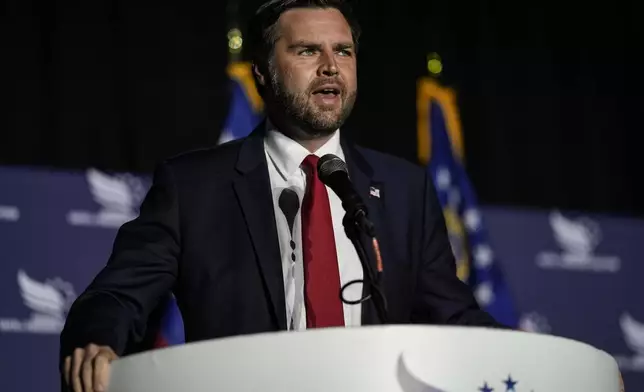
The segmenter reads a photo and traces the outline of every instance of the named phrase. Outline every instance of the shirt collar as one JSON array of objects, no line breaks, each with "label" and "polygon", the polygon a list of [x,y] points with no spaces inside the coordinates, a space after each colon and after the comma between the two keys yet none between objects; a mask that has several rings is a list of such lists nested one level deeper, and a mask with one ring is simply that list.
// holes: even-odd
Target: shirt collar
[{"label": "shirt collar", "polygon": [[[276,129],[268,119],[266,122],[267,129],[265,142],[266,152],[281,175],[286,178],[295,175],[298,171],[303,160],[311,153],[299,143],[288,137]],[[328,141],[316,151],[312,154],[321,157],[326,154],[333,154],[344,160],[344,156],[340,142],[340,130],[338,129]]]}]

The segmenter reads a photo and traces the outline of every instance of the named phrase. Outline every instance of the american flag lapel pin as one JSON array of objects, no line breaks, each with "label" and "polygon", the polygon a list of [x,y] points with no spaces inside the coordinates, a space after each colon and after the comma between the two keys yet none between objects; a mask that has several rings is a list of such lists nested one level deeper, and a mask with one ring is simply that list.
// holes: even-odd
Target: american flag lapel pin
[{"label": "american flag lapel pin", "polygon": [[375,198],[380,198],[380,189],[374,186],[371,186],[370,189],[370,196],[377,197]]}]

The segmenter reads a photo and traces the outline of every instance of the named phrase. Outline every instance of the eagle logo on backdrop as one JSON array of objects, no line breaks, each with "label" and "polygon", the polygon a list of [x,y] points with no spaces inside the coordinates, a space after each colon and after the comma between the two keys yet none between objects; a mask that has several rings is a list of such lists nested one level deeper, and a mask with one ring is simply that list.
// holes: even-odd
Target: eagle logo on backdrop
[{"label": "eagle logo on backdrop", "polygon": [[15,206],[4,205],[0,205],[0,221],[15,222],[17,222],[20,218],[20,210]]},{"label": "eagle logo on backdrop", "polygon": [[24,305],[31,310],[31,317],[25,320],[11,319],[0,319],[0,331],[7,332],[24,332],[42,334],[57,334],[61,332],[69,309],[76,298],[76,294],[72,285],[58,277],[53,279],[47,279],[43,283],[32,278],[23,270],[19,270],[17,274],[17,282]]},{"label": "eagle logo on backdrop", "polygon": [[554,238],[563,249],[570,255],[576,255],[578,259],[590,256],[600,241],[601,233],[600,229],[596,222],[583,217],[576,220],[565,218],[559,211],[555,211],[550,214],[550,223],[553,230]]},{"label": "eagle logo on backdrop", "polygon": [[613,256],[598,256],[593,253],[600,242],[602,233],[600,227],[596,222],[585,217],[575,219],[566,217],[558,211],[552,211],[549,216],[549,221],[553,234],[554,239],[563,251],[562,253],[542,252],[538,254],[536,262],[538,266],[544,269],[556,269],[613,273],[618,272],[620,268],[620,258]]},{"label": "eagle logo on backdrop", "polygon": [[71,225],[80,226],[90,226],[108,228],[118,228],[123,224],[135,218],[138,214],[139,207],[144,198],[148,188],[142,179],[129,173],[110,175],[91,167],[86,173],[90,193],[94,201],[100,206],[97,212],[73,210],[68,213],[67,220]]},{"label": "eagle logo on backdrop", "polygon": [[545,334],[548,334],[552,332],[552,329],[547,318],[541,314],[536,312],[531,312],[522,314],[519,323],[519,329],[526,332]]},{"label": "eagle logo on backdrop", "polygon": [[[397,366],[397,377],[399,384],[404,392],[447,392],[446,390],[435,387],[421,380],[413,374],[407,366],[402,354],[398,357]],[[472,392],[491,392],[495,391],[514,392],[521,392],[516,386],[519,382],[508,375],[505,379],[501,380],[497,383],[492,383],[487,381],[483,381],[477,385],[472,387]],[[531,388],[530,391],[535,392]]]},{"label": "eagle logo on backdrop", "polygon": [[618,355],[614,356],[621,369],[626,371],[639,372],[644,372],[644,323],[636,320],[628,313],[623,313],[620,318],[619,322],[626,345],[634,352],[634,356]]}]

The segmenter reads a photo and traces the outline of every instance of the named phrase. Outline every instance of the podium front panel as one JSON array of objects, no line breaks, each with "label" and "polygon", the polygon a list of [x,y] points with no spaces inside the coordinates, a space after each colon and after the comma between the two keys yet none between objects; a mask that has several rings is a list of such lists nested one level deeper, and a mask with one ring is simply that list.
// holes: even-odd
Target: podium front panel
[{"label": "podium front panel", "polygon": [[235,337],[182,345],[129,356],[115,361],[112,368],[109,392],[161,392],[264,391],[269,392],[326,391],[459,392],[555,392],[620,392],[620,379],[617,364],[611,356],[586,344],[563,338],[518,331],[506,331],[468,327],[386,326],[379,327],[335,328],[302,332],[284,332]]}]

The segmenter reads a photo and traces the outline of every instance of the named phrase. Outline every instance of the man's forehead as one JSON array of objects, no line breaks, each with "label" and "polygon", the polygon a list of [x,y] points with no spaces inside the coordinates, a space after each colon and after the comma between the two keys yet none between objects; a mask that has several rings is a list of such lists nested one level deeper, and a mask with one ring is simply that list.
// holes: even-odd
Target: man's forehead
[{"label": "man's forehead", "polygon": [[278,33],[280,37],[289,40],[319,39],[344,41],[351,40],[351,30],[349,25],[340,11],[334,8],[298,8],[289,10],[280,16],[278,23]]}]

